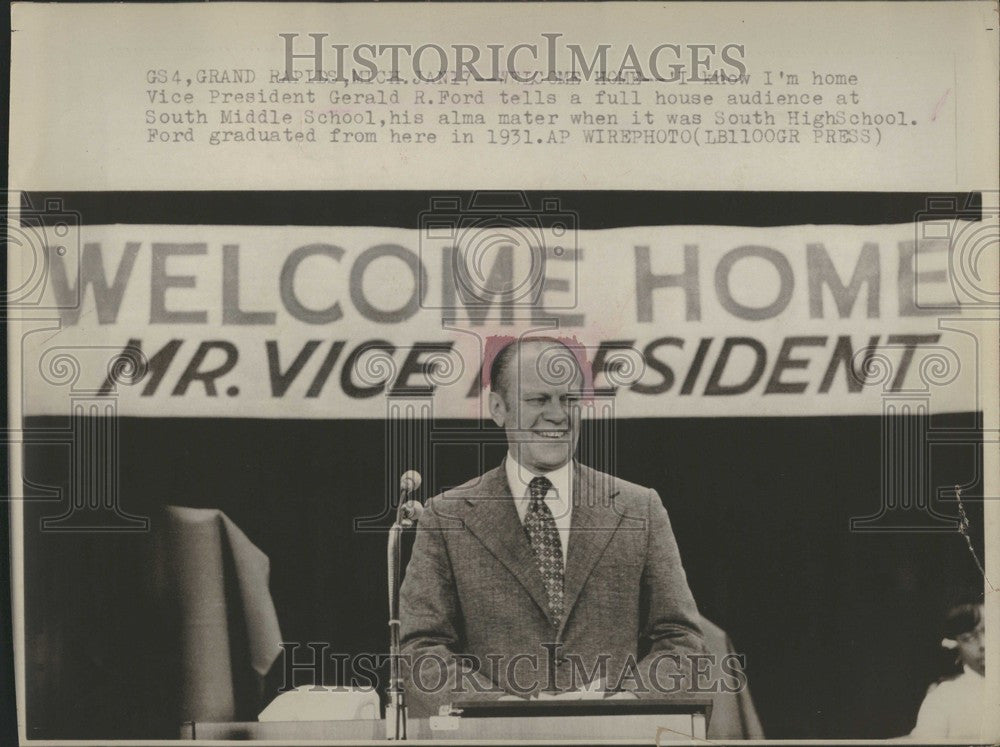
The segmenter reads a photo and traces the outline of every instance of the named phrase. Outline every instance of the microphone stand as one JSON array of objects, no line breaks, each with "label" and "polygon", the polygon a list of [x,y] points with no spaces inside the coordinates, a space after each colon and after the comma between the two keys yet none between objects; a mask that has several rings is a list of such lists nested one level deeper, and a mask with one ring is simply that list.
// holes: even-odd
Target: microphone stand
[{"label": "microphone stand", "polygon": [[399,568],[401,561],[401,546],[402,526],[398,517],[389,531],[387,554],[389,593],[390,667],[390,676],[387,691],[386,722],[387,740],[406,739],[406,722],[404,694],[400,669],[400,622],[398,618]]},{"label": "microphone stand", "polygon": [[390,676],[387,690],[386,723],[386,740],[405,740],[407,723],[405,697],[400,666],[401,656],[400,642],[399,599],[401,554],[401,541],[404,528],[414,526],[418,512],[403,499],[409,490],[404,488],[400,492],[400,498],[395,521],[389,530],[387,548],[389,619],[388,624],[390,632]]}]

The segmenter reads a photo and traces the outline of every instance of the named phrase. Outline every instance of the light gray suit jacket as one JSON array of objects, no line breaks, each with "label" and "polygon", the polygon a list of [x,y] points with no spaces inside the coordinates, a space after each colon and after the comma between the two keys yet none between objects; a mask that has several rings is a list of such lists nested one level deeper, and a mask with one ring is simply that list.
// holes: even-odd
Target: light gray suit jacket
[{"label": "light gray suit jacket", "polygon": [[[441,705],[458,701],[496,698],[506,693],[529,695],[546,688],[568,689],[603,676],[608,684],[658,698],[679,683],[677,672],[686,672],[686,655],[704,652],[698,612],[689,588],[669,520],[657,492],[573,463],[573,504],[564,587],[564,613],[560,621],[550,620],[544,586],[525,530],[519,519],[502,465],[474,480],[430,499],[422,517],[401,590],[400,615],[405,682],[411,716],[435,715]],[[455,654],[476,657],[462,663]]]}]

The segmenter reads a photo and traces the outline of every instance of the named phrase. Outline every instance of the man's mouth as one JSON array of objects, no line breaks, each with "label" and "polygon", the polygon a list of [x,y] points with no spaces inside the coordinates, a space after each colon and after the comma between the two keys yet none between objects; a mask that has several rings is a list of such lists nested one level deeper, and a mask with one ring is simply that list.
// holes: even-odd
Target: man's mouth
[{"label": "man's mouth", "polygon": [[535,433],[543,438],[555,440],[565,438],[568,433],[568,429],[560,429],[558,430],[549,430],[535,431]]}]

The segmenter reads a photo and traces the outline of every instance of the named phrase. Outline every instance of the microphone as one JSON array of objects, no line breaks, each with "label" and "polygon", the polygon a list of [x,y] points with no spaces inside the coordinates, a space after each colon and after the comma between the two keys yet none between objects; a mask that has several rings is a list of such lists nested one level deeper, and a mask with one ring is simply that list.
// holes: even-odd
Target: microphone
[{"label": "microphone", "polygon": [[422,478],[418,471],[412,470],[408,470],[401,475],[399,486],[401,495],[415,491],[422,485]]},{"label": "microphone", "polygon": [[386,707],[386,738],[390,740],[406,739],[406,707],[400,667],[401,649],[400,642],[399,597],[401,562],[401,537],[405,528],[414,527],[424,509],[419,500],[407,499],[410,494],[418,490],[422,481],[421,475],[415,470],[408,470],[401,475],[399,483],[399,497],[396,520],[388,532],[387,550],[390,644],[390,678],[387,690],[388,700]]},{"label": "microphone", "polygon": [[424,508],[419,500],[403,500],[406,496],[418,490],[422,482],[422,476],[415,470],[408,470],[402,474],[399,485],[400,491],[399,499],[398,522],[405,527],[411,527],[415,525],[422,515]]},{"label": "microphone", "polygon": [[403,530],[416,524],[424,508],[420,501],[408,500],[409,495],[417,490],[423,480],[417,470],[409,469],[399,477],[399,506],[396,510],[396,523],[389,528],[389,540],[386,548],[389,585],[389,686],[385,693],[390,697],[385,707],[385,720],[386,740],[406,739],[406,701],[400,667],[399,620],[399,575],[402,563],[400,548]]}]

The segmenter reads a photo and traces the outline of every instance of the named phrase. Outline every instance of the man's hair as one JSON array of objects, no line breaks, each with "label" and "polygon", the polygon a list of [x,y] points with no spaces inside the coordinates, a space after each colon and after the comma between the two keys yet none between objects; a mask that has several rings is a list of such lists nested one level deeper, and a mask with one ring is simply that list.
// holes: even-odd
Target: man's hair
[{"label": "man's hair", "polygon": [[581,373],[580,364],[573,352],[565,342],[553,337],[536,337],[516,338],[505,345],[497,353],[493,359],[490,367],[489,380],[491,391],[498,393],[507,402],[508,387],[506,378],[512,361],[523,344],[538,343],[560,346],[569,352]]}]

